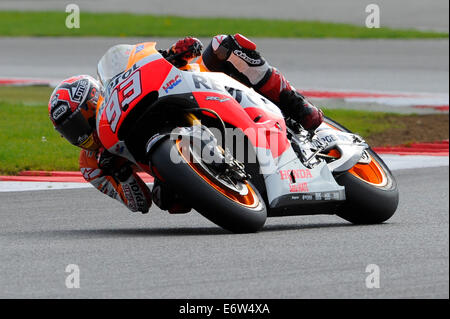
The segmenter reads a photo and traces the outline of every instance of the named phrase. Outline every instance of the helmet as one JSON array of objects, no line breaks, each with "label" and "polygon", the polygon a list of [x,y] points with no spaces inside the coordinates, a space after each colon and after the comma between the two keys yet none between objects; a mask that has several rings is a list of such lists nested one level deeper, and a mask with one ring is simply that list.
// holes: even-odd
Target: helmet
[{"label": "helmet", "polygon": [[96,131],[96,112],[97,102],[100,92],[100,87],[98,81],[87,75],[81,75],[72,77],[61,82],[54,90],[50,98],[48,108],[50,118],[56,130],[73,145],[90,150],[96,150],[101,146]]}]

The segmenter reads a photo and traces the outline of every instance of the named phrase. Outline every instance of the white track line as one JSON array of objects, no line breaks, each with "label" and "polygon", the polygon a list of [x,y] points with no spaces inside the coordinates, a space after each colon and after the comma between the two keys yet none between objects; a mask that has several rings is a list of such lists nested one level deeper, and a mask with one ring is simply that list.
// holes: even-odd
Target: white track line
[{"label": "white track line", "polygon": [[[419,155],[409,156],[385,154],[381,156],[391,170],[422,168],[435,167],[442,167],[449,166],[449,156],[423,156]],[[14,182],[5,181],[0,183],[0,192],[30,191],[43,190],[75,189],[80,188],[88,188],[93,187],[90,183],[73,183],[51,182],[20,182],[12,181]],[[146,185],[152,185],[151,183]]]}]

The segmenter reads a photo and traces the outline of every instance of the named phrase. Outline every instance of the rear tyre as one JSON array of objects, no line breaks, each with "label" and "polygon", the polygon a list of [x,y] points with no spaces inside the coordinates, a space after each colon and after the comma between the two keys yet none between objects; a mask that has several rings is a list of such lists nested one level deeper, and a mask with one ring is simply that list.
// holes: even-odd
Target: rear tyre
[{"label": "rear tyre", "polygon": [[192,152],[188,145],[180,145],[175,141],[168,139],[161,142],[151,154],[150,159],[152,170],[165,182],[189,200],[193,208],[206,218],[223,228],[235,233],[244,233],[255,232],[262,228],[267,218],[267,213],[265,203],[255,187],[249,182],[239,182],[238,187],[248,189],[247,195],[242,195],[227,186],[225,181],[221,181],[204,167],[206,165],[201,165],[185,157],[186,151],[183,147],[188,147],[188,152]]},{"label": "rear tyre", "polygon": [[[371,158],[371,164],[356,164],[352,169],[337,176],[336,180],[339,185],[345,186],[346,200],[344,204],[338,208],[337,215],[355,224],[376,224],[381,223],[389,219],[395,212],[397,208],[399,199],[399,194],[396,180],[392,173],[384,162],[370,147],[367,152]],[[325,123],[333,128],[342,131],[351,132],[341,125],[325,117]]]}]

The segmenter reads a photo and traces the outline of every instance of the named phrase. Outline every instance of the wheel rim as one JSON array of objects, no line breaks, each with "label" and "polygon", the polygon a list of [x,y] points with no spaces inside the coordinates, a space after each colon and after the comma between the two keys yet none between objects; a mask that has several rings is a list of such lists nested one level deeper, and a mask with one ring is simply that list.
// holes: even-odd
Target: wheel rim
[{"label": "wheel rim", "polygon": [[[387,178],[382,167],[373,156],[369,154],[370,158],[370,163],[359,163],[353,166],[348,172],[354,176],[362,180],[367,183],[380,187],[386,186],[387,182]],[[332,156],[337,158],[341,157],[339,151],[333,148],[327,155]],[[342,131],[336,127],[329,123],[324,123],[335,130]]]},{"label": "wheel rim", "polygon": [[370,184],[375,185],[381,187],[386,185],[387,181],[386,175],[381,167],[372,156],[370,156],[371,160],[369,164],[357,164],[352,167],[349,171],[349,173],[366,182]]},{"label": "wheel rim", "polygon": [[187,157],[183,154],[187,154],[183,151],[183,147],[180,140],[176,141],[177,150],[178,152],[195,173],[217,191],[229,199],[243,206],[251,208],[256,208],[259,204],[259,199],[255,191],[247,181],[241,183],[246,187],[248,191],[246,195],[241,195],[241,194],[226,187],[221,183],[219,185],[214,182],[215,177],[214,177],[209,174],[199,165],[186,158]]}]

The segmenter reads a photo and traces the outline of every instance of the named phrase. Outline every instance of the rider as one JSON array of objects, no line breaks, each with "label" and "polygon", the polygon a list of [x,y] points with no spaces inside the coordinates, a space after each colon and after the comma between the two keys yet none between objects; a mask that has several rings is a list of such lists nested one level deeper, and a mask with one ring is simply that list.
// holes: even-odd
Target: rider
[{"label": "rider", "polygon": [[[96,132],[96,118],[97,102],[101,91],[99,82],[90,76],[82,75],[63,80],[54,90],[49,100],[49,116],[56,130],[71,143],[82,148],[79,161],[80,169],[85,179],[102,192],[126,205],[133,212],[137,211],[147,213],[153,201],[162,209],[167,210],[171,213],[184,213],[190,211],[189,205],[178,195],[172,192],[156,178],[152,192],[137,174],[139,169],[136,165],[124,158],[111,154],[101,144]],[[197,38],[187,37],[178,41],[167,50],[159,51],[163,56],[177,67],[181,68],[195,58],[201,56],[202,63],[209,71],[224,72],[242,83],[253,88],[276,104],[282,111],[284,115],[298,121],[306,130],[315,130],[323,121],[323,112],[307,102],[303,96],[297,92],[277,69],[269,65],[256,49],[256,45],[241,34],[215,36],[202,54],[203,46]]]}]

